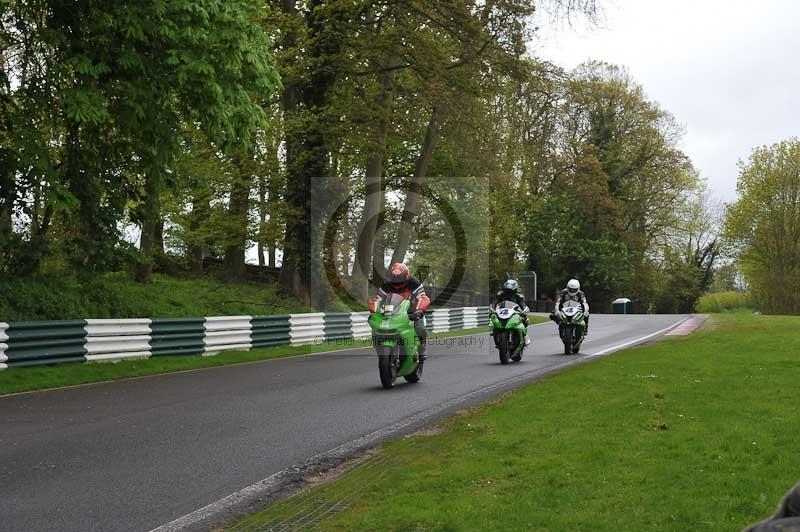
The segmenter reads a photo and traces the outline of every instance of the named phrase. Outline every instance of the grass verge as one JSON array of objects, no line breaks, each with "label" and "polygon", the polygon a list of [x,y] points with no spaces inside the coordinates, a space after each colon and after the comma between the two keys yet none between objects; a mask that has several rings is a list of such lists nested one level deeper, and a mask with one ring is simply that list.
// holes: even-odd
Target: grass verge
[{"label": "grass verge", "polygon": [[243,282],[224,282],[209,278],[178,278],[156,274],[150,284],[135,283],[130,275],[123,273],[110,273],[95,277],[90,281],[82,281],[68,276],[42,275],[30,278],[18,278],[0,277],[0,321],[6,322],[36,320],[51,320],[97,318],[176,317],[195,317],[225,315],[262,315],[313,311],[297,301],[279,294],[274,285],[267,283]]},{"label": "grass verge", "polygon": [[729,291],[731,292],[725,292],[706,294],[699,298],[696,307],[698,312],[707,313],[717,313],[755,308],[755,303],[753,298],[750,294],[741,292]]},{"label": "grass verge", "polygon": [[771,512],[780,497],[800,477],[800,418],[797,414],[798,359],[800,318],[752,316],[749,312],[715,315],[708,325],[689,337],[675,337],[572,368],[558,375],[517,390],[504,399],[449,418],[437,430],[391,442],[356,469],[333,482],[322,484],[225,526],[229,530],[256,530],[302,520],[326,530],[583,530],[600,531],[651,530],[683,532],[687,530],[735,531]]},{"label": "grass verge", "polygon": [[[168,356],[103,363],[66,364],[55,366],[20,368],[14,368],[0,372],[0,395],[106,381],[134,377],[213,367],[329,351],[369,347],[369,340],[353,340],[346,342],[333,342],[302,346],[284,346],[246,351],[227,351],[214,356]],[[429,334],[430,339],[459,336],[479,333],[488,331],[487,327]],[[535,323],[547,320],[544,318],[532,317],[531,322]]]}]

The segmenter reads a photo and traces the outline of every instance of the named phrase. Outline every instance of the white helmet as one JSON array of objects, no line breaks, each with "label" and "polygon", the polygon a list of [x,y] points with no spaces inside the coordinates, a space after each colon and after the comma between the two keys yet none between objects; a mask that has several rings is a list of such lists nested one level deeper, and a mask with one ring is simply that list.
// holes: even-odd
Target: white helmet
[{"label": "white helmet", "polygon": [[580,282],[576,279],[572,279],[568,281],[567,285],[567,289],[569,293],[574,295],[575,294],[580,290]]}]

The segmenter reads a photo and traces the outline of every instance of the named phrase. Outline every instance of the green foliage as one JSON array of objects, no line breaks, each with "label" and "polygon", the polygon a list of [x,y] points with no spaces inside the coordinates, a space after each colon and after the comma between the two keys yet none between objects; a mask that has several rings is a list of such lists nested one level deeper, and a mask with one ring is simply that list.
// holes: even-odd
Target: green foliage
[{"label": "green foliage", "polygon": [[[223,259],[227,278],[242,278],[246,250],[258,243],[260,260],[282,261],[281,288],[305,302],[323,306],[329,292],[321,281],[319,241],[327,208],[371,180],[408,179],[428,185],[455,210],[466,237],[468,263],[462,286],[484,292],[507,271],[537,270],[541,291],[553,295],[568,277],[580,277],[594,303],[603,309],[614,296],[627,295],[649,310],[687,308],[708,283],[715,257],[683,225],[692,216],[679,208],[696,184],[696,174],[677,145],[681,132],[670,115],[651,100],[622,67],[592,61],[569,73],[526,53],[534,4],[521,0],[485,3],[356,2],[340,0],[269,2],[202,0],[119,2],[81,0],[68,5],[56,2],[10,2],[0,11],[0,45],[3,51],[0,87],[0,272],[32,279],[43,273],[90,279],[112,272],[134,271],[137,279],[145,282],[168,254],[181,254],[196,276],[202,275],[205,256]],[[380,211],[381,230],[374,239],[375,264],[406,250],[414,266],[442,285],[456,266],[457,240],[442,210],[428,201],[410,223],[401,223],[406,196],[391,189],[373,210],[354,199],[335,242],[340,275],[349,277],[366,213]],[[546,2],[562,17],[579,11],[594,20],[595,2]],[[409,245],[396,236],[412,225],[414,234]],[[343,283],[362,286],[363,277]]]},{"label": "green foliage", "polygon": [[14,321],[96,318],[172,317],[197,317],[221,315],[260,315],[310,311],[310,308],[289,297],[279,295],[274,287],[258,283],[225,283],[208,279],[178,279],[157,274],[150,284],[135,283],[126,273],[115,273],[96,276],[90,280],[82,281],[59,275],[41,275],[28,278],[0,279],[0,321]]},{"label": "green foliage", "polygon": [[755,303],[754,299],[749,293],[736,291],[712,293],[704,295],[697,300],[696,311],[704,313],[716,313],[746,309],[751,309],[755,308]]},{"label": "green foliage", "polygon": [[739,200],[729,207],[725,223],[725,235],[739,252],[739,265],[753,296],[762,310],[771,313],[800,314],[800,201],[800,139],[791,139],[770,146],[755,149],[747,162],[741,162],[738,184]]},{"label": "green foliage", "polygon": [[[279,80],[269,54],[270,43],[259,23],[264,16],[264,7],[245,0],[185,0],[150,2],[18,2],[2,12],[0,42],[11,60],[2,62],[4,80],[15,79],[2,88],[10,113],[2,128],[10,142],[5,169],[13,182],[3,190],[2,219],[17,218],[19,239],[25,244],[1,259],[0,270],[24,273],[38,270],[40,261],[29,261],[20,272],[19,253],[38,258],[58,249],[69,255],[73,269],[85,272],[111,270],[121,237],[120,224],[127,209],[133,207],[133,216],[154,225],[159,215],[157,197],[164,174],[168,173],[178,151],[184,121],[200,128],[222,149],[248,144],[254,132],[266,122],[260,100],[278,88]],[[147,204],[137,212],[135,202],[142,198]],[[48,241],[59,239],[64,245],[48,247]]]}]

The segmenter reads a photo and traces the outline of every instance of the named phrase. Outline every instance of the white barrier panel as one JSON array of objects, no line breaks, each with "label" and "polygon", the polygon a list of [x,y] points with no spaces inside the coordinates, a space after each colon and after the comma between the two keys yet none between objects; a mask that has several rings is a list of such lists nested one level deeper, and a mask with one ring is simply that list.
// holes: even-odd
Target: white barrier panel
[{"label": "white barrier panel", "polygon": [[231,317],[223,316],[221,317],[209,317],[205,318],[204,327],[205,331],[204,338],[204,354],[211,355],[227,350],[249,350],[252,348],[251,325],[252,316],[233,316]]},{"label": "white barrier panel", "polygon": [[150,328],[151,320],[146,318],[138,318],[134,319],[86,319],[87,324],[85,327],[88,338],[92,337],[111,336],[127,336],[150,335]]},{"label": "white barrier panel", "polygon": [[87,342],[85,347],[87,351],[86,357],[88,361],[103,361],[120,360],[134,358],[146,358],[151,355],[150,348],[150,336],[118,336],[116,337],[100,337],[94,338]]},{"label": "white barrier panel", "polygon": [[432,332],[445,332],[450,330],[449,317],[450,309],[437,309],[431,312],[431,316]]},{"label": "white barrier panel", "polygon": [[464,329],[476,328],[479,327],[478,316],[478,307],[464,307],[463,310],[464,311],[463,316],[464,323],[463,325]]},{"label": "white barrier panel", "polygon": [[7,357],[5,354],[7,347],[7,343],[8,337],[5,333],[8,327],[8,323],[0,322],[0,370],[6,369],[8,365],[3,363],[7,361]]},{"label": "white barrier panel", "polygon": [[86,357],[88,361],[110,361],[139,358],[146,358],[151,355],[150,346],[150,319],[88,319],[85,328],[87,333],[85,348],[87,352]]},{"label": "white barrier panel", "polygon": [[351,314],[351,327],[352,337],[355,339],[363,339],[370,338],[372,334],[372,330],[368,322],[370,312],[355,312]]},{"label": "white barrier panel", "polygon": [[317,343],[321,343],[324,339],[324,313],[306,313],[304,314],[290,314],[290,341],[291,345],[305,345]]}]

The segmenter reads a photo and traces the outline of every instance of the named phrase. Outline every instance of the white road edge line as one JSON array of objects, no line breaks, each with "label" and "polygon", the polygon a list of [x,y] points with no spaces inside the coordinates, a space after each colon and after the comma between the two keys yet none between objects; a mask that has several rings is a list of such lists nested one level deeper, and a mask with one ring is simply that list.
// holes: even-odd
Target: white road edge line
[{"label": "white road edge line", "polygon": [[679,326],[691,318],[691,315],[670,326],[649,335],[614,346],[595,353],[587,354],[587,357],[593,357],[602,356],[608,353],[623,349],[627,347],[641,343],[665,333]]},{"label": "white road edge line", "polygon": [[538,374],[550,373],[588,359],[604,355],[647,340],[660,335],[680,325],[691,317],[690,315],[664,329],[637,339],[597,352],[546,367],[530,371],[451,399],[380,429],[334,448],[315,455],[299,466],[293,466],[278,472],[210,504],[154,529],[149,532],[179,532],[210,518],[270,490],[279,485],[282,480],[326,459],[345,457],[356,450],[375,445],[383,439],[410,426],[427,420],[437,414],[477,396],[482,395],[493,389],[506,387],[530,379]]}]

